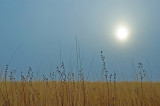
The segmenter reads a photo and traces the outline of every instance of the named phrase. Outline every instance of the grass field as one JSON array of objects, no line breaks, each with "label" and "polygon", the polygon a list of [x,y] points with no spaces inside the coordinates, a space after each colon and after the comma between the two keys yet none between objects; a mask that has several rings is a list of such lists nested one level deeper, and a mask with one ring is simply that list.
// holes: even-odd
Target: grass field
[{"label": "grass field", "polygon": [[80,81],[76,82],[68,81],[70,82],[64,81],[40,81],[34,82],[20,81],[22,82],[1,81],[0,84],[0,106],[54,106],[160,106],[160,83],[144,82],[142,84],[142,89],[141,87],[141,83],[139,82],[107,82],[109,83],[103,82],[88,82]]},{"label": "grass field", "polygon": [[[49,78],[44,75],[42,80],[35,80],[33,76],[33,72],[30,66],[26,76],[21,73],[21,79],[16,81],[15,75],[15,71],[8,71],[8,65],[6,65],[6,69],[1,70],[0,77],[0,106],[160,106],[160,82],[144,81],[146,74],[144,69],[142,63],[138,63],[139,74],[136,74],[138,79],[135,81],[130,82],[126,81],[122,81],[120,82],[116,80],[117,74],[115,73],[108,75],[106,68],[104,57],[101,51],[102,67],[102,79],[104,76],[105,80],[92,82],[85,80],[85,76],[83,70],[79,70],[77,76],[73,73],[66,73],[63,61],[62,63],[61,70],[57,66],[57,74],[51,73]],[[56,76],[59,79],[55,79]]]}]

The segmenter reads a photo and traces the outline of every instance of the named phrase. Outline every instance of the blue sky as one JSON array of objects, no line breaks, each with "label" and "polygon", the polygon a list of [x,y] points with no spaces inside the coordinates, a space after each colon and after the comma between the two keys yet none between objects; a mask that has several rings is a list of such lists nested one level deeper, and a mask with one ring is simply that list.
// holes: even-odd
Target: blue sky
[{"label": "blue sky", "polygon": [[[32,67],[34,72],[36,73],[40,66],[40,73],[47,75],[51,71],[56,71],[56,66],[60,66],[60,60],[63,61],[68,71],[73,67],[73,72],[76,72],[76,66],[77,62],[76,55],[76,37],[80,48],[80,56],[83,70],[86,74],[90,73],[89,80],[99,80],[102,66],[100,55],[101,49],[106,57],[106,66],[110,73],[114,73],[114,69],[119,75],[119,80],[131,80],[135,79],[132,63],[133,62],[137,70],[137,63],[141,62],[144,64],[148,77],[154,81],[160,80],[158,76],[160,75],[160,47],[159,49],[160,41],[160,11],[160,1],[156,0],[153,1],[149,0],[136,0],[132,1],[124,0],[120,1],[102,0],[99,1],[95,0],[81,0],[77,1],[69,0],[0,0],[0,67],[4,69],[6,64],[9,64],[10,70],[17,69],[17,76],[22,71],[26,71],[29,66]],[[117,27],[123,23],[130,30],[129,37],[125,42],[121,42],[116,39],[114,34]],[[13,55],[13,58],[10,64],[9,63]],[[51,70],[52,65],[53,69]]]}]

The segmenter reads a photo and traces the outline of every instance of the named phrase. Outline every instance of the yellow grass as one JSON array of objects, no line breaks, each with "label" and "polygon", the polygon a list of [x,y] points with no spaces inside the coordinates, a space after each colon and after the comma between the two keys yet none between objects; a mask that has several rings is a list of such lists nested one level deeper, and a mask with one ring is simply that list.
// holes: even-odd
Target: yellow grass
[{"label": "yellow grass", "polygon": [[108,106],[160,106],[160,83],[158,83],[146,82],[142,83],[142,89],[141,87],[141,83],[137,82],[124,82],[108,83],[108,89],[107,87],[107,83],[105,82],[68,82],[53,81],[45,82],[41,81],[29,82],[10,82],[0,81],[0,106],[8,106],[6,105],[14,106]]}]

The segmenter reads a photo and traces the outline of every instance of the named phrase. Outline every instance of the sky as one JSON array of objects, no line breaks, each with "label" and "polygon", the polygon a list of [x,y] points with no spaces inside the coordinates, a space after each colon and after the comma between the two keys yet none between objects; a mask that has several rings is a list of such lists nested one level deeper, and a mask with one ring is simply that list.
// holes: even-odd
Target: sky
[{"label": "sky", "polygon": [[[160,0],[136,0],[132,1],[126,0],[117,1],[109,0],[39,0],[0,0],[0,66],[1,70],[5,70],[5,65],[9,63],[9,71],[16,69],[17,78],[21,72],[27,73],[28,67],[32,67],[34,73],[40,72],[39,78],[43,74],[47,76],[50,72],[55,71],[57,66],[63,61],[68,72],[71,70],[75,73],[82,67],[87,80],[95,81],[101,79],[102,63],[100,55],[100,51],[103,51],[104,57],[105,55],[106,67],[110,74],[113,74],[114,70],[117,74],[117,80],[135,80],[135,73],[134,68],[138,73],[138,63],[142,62],[147,75],[147,79],[154,81],[160,81],[159,75],[160,75],[160,34]],[[121,25],[125,25],[129,32],[128,37],[125,41],[122,42],[115,37],[116,29]]]}]

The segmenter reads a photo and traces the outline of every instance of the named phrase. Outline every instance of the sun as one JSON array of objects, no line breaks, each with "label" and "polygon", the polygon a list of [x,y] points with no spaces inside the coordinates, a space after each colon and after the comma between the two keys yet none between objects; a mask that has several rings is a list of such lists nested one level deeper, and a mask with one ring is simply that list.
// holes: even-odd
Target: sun
[{"label": "sun", "polygon": [[121,26],[117,29],[117,33],[116,34],[118,39],[122,41],[126,40],[128,36],[128,29],[126,27],[122,26]]}]

